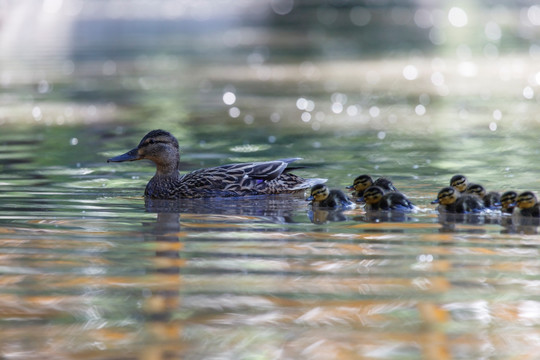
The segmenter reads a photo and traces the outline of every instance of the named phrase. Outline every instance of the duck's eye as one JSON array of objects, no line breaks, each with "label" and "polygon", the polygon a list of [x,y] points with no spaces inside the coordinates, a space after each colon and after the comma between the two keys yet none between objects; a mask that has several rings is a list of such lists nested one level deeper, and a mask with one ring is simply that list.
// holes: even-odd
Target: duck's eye
[{"label": "duck's eye", "polygon": [[156,142],[152,139],[149,139],[148,144],[153,144]]}]

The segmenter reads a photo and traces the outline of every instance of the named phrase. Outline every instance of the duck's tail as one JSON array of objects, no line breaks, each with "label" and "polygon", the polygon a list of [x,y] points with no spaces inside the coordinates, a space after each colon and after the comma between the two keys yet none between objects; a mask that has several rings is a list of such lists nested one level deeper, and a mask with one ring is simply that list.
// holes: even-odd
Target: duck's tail
[{"label": "duck's tail", "polygon": [[307,189],[319,184],[327,182],[328,179],[320,178],[310,178],[306,179],[301,179],[304,180],[300,182],[294,186],[291,190],[298,190]]}]

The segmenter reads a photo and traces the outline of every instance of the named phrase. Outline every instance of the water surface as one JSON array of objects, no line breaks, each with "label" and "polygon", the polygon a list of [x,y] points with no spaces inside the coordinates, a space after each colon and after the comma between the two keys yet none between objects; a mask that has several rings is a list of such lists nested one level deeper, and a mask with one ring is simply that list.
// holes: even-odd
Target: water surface
[{"label": "water surface", "polygon": [[[538,190],[537,93],[536,7],[525,5],[487,7],[481,1],[466,9],[469,22],[462,28],[446,7],[425,8],[413,3],[401,7],[365,5],[370,15],[353,6],[297,3],[294,11],[270,5],[262,10],[249,1],[235,7],[220,5],[221,15],[177,8],[167,1],[152,7],[142,1],[125,14],[116,0],[109,5],[83,1],[65,4],[49,1],[38,11],[10,5],[3,36],[16,27],[15,16],[42,16],[51,23],[30,49],[3,41],[0,99],[0,295],[1,357],[8,359],[374,359],[527,358],[538,352],[540,315],[538,224],[522,224],[496,213],[456,218],[439,216],[430,202],[455,173],[462,173],[491,190]],[[303,197],[280,196],[178,201],[145,201],[142,195],[154,168],[147,162],[107,164],[105,159],[132,149],[149,130],[162,127],[177,136],[182,152],[181,171],[241,161],[300,157],[298,175],[328,179],[330,187],[344,189],[359,174],[389,177],[420,208],[411,214],[368,214],[361,208],[343,212],[311,211]],[[426,22],[426,11],[441,22],[436,25]]]}]

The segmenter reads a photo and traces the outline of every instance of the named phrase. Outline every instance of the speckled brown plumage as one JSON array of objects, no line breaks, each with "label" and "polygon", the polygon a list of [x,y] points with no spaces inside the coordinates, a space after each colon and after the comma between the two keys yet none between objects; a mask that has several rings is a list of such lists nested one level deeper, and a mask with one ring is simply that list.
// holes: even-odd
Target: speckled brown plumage
[{"label": "speckled brown plumage", "polygon": [[287,171],[288,164],[299,159],[294,158],[271,161],[231,164],[216,167],[200,169],[181,176],[178,171],[179,156],[179,148],[177,140],[170,133],[163,130],[153,130],[144,137],[136,148],[122,155],[107,160],[113,162],[133,161],[147,158],[156,164],[156,173],[146,186],[145,196],[157,199],[168,199],[214,197],[224,197],[267,194],[298,193],[316,184],[326,181],[326,179],[304,179]]}]

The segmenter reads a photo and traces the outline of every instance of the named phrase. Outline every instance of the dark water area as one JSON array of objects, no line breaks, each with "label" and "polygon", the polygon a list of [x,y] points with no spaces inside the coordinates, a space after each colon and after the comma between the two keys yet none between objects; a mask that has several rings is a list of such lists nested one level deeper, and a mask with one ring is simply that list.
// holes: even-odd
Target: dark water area
[{"label": "dark water area", "polygon": [[[538,109],[540,8],[533,3],[482,2],[431,5],[417,2],[361,2],[247,1],[233,2],[113,1],[101,2],[48,0],[38,4],[0,1],[0,124],[0,359],[409,359],[534,358],[539,347],[540,301],[539,223],[492,212],[459,216],[441,216],[431,202],[454,174],[461,173],[490,190],[539,191]],[[419,209],[410,213],[366,212],[361,206],[347,211],[313,210],[302,195],[156,201],[143,198],[144,187],[155,171],[151,162],[107,163],[106,159],[132,149],[148,131],[159,127],[175,134],[181,147],[181,172],[230,163],[299,157],[297,175],[327,179],[329,187],[344,190],[360,173],[388,177]]]}]

